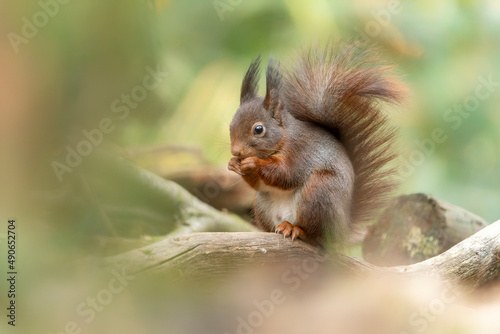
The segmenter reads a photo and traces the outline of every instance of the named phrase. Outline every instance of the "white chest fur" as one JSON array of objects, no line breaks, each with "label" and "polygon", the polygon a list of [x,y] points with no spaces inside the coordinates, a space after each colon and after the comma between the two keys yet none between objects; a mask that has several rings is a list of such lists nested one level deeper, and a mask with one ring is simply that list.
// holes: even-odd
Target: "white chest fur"
[{"label": "white chest fur", "polygon": [[264,185],[263,183],[259,183],[259,191],[267,193],[266,199],[265,203],[262,203],[265,208],[265,211],[269,216],[275,226],[277,226],[285,220],[293,224],[296,222],[296,202],[298,199],[298,193],[296,190],[286,191]]}]

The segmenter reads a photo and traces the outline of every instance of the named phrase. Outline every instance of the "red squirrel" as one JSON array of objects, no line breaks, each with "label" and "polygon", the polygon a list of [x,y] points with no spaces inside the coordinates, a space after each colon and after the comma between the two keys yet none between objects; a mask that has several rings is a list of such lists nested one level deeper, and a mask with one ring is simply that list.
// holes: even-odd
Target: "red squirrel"
[{"label": "red squirrel", "polygon": [[296,61],[284,68],[271,57],[266,70],[266,93],[264,98],[256,96],[259,76],[260,56],[251,63],[243,79],[239,106],[230,125],[231,152],[233,156],[228,163],[228,169],[241,175],[246,182],[257,191],[253,207],[256,225],[265,231],[275,231],[293,239],[299,238],[313,245],[323,246],[328,242],[338,246],[343,246],[360,232],[376,211],[381,208],[395,184],[393,176],[394,168],[389,164],[395,157],[394,141],[396,130],[381,111],[381,102],[401,102],[406,90],[392,73],[392,67],[380,65],[378,58],[375,54],[355,44],[339,44],[335,46],[298,51]]}]

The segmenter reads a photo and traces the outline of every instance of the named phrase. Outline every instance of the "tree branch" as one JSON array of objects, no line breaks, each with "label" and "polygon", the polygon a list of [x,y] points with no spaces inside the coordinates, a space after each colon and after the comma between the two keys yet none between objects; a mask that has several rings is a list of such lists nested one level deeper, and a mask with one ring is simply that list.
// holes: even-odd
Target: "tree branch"
[{"label": "tree branch", "polygon": [[[174,272],[178,277],[192,278],[223,275],[252,263],[271,264],[281,264],[285,261],[294,261],[307,258],[325,262],[326,256],[324,252],[299,240],[293,241],[272,233],[254,232],[236,232],[234,233],[196,233],[172,237],[148,246],[105,259],[105,265],[122,266],[126,265],[131,273],[145,273]],[[340,268],[358,274],[373,272],[401,275],[421,275],[438,279],[457,287],[462,292],[469,292],[499,277],[500,273],[500,221],[497,221],[438,256],[413,265],[393,267],[377,267],[357,258],[341,255],[332,260]]]}]

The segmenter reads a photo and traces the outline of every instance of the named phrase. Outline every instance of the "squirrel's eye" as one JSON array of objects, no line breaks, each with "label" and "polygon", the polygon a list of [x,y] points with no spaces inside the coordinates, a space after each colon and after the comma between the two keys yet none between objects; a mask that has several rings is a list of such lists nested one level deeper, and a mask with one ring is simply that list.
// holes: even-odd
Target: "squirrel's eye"
[{"label": "squirrel's eye", "polygon": [[253,127],[253,135],[256,137],[260,137],[264,136],[265,132],[265,127],[260,123],[255,123]]}]

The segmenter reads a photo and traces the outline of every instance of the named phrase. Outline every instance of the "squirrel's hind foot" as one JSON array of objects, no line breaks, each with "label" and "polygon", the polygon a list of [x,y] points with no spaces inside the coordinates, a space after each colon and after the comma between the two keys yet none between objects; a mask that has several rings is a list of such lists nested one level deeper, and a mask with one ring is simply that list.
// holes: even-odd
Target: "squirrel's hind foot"
[{"label": "squirrel's hind foot", "polygon": [[284,221],[276,227],[275,232],[278,233],[283,234],[284,238],[289,237],[291,237],[292,241],[298,238],[303,239],[301,240],[306,240],[306,236],[304,231],[299,227],[294,225],[287,221]]}]

